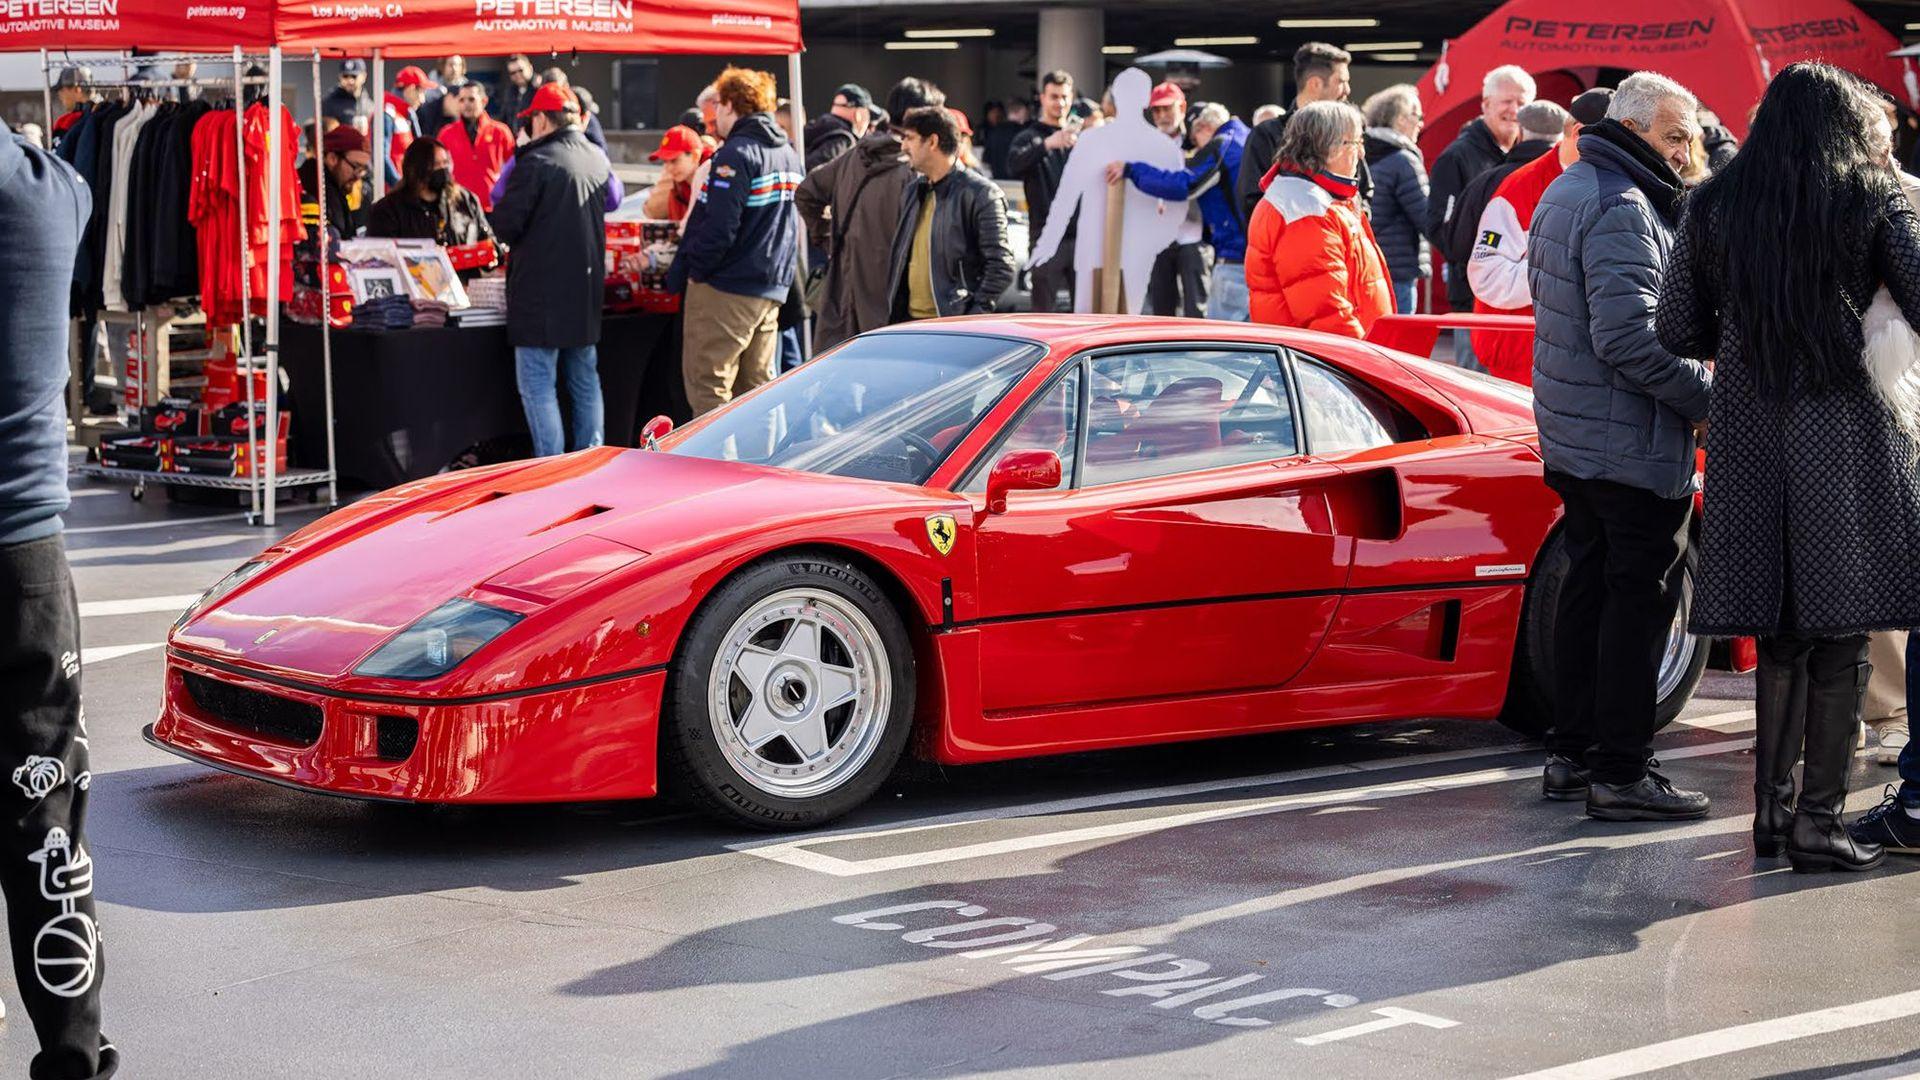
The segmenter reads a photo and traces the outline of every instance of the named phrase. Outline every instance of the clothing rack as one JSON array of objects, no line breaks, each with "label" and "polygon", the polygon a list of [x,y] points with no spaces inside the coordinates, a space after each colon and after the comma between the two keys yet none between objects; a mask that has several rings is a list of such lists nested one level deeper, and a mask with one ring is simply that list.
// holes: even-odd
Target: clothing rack
[{"label": "clothing rack", "polygon": [[[256,404],[254,372],[264,370],[266,377],[265,426],[262,468],[248,468],[246,477],[226,477],[112,468],[89,463],[78,468],[80,475],[133,484],[136,499],[152,484],[248,492],[248,523],[275,525],[278,493],[283,490],[324,487],[329,506],[338,504],[337,461],[334,438],[334,410],[329,321],[325,318],[327,281],[324,198],[320,199],[323,303],[321,325],[327,457],[325,468],[279,469],[276,452],[280,427],[280,319],[279,286],[281,236],[278,226],[269,230],[266,251],[266,296],[262,356],[254,356],[249,273],[240,274],[240,354],[236,359],[236,377],[243,382],[250,416]],[[282,129],[282,50],[276,46],[263,53],[249,53],[236,45],[229,53],[187,53],[123,54],[119,62],[126,76],[119,80],[95,81],[93,86],[117,88],[239,87],[265,85],[269,120],[267,136],[267,199],[274,209],[281,203],[280,145],[285,134]],[[232,64],[232,77],[132,79],[134,66],[180,63]],[[244,123],[235,125],[235,138],[240,179],[237,196],[242,258],[249,251]],[[53,57],[42,48],[43,96],[48,118],[49,147],[54,117],[52,104],[54,72],[72,61]],[[247,76],[246,66],[265,60],[267,76]],[[320,53],[312,52],[312,76],[317,92],[320,76]],[[321,122],[316,91],[315,146],[321,145]],[[235,101],[234,108],[244,110],[244,102]]]}]

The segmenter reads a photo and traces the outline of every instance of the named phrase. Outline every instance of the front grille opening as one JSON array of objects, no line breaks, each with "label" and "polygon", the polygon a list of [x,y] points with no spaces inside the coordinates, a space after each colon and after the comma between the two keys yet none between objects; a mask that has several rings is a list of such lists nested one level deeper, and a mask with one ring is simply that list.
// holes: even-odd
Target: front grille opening
[{"label": "front grille opening", "polygon": [[411,717],[382,715],[376,718],[376,755],[380,760],[390,762],[404,762],[411,756],[418,742],[418,721]]},{"label": "front grille opening", "polygon": [[311,747],[319,741],[323,725],[323,712],[318,706],[251,689],[222,682],[191,672],[181,672],[189,694],[201,711],[224,727],[299,748]]}]

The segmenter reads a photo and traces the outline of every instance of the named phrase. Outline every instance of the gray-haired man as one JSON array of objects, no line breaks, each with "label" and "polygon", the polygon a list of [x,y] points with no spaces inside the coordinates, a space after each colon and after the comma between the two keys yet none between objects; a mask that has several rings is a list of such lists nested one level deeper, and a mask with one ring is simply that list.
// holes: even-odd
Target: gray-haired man
[{"label": "gray-haired man", "polygon": [[1695,426],[1707,416],[1712,377],[1701,363],[1671,355],[1654,336],[1654,309],[1677,223],[1682,189],[1677,170],[1686,163],[1696,128],[1694,95],[1664,76],[1640,72],[1619,84],[1604,120],[1582,130],[1577,161],[1546,189],[1528,232],[1529,286],[1537,314],[1533,377],[1536,415],[1547,480],[1566,504],[1564,538],[1571,564],[1560,595],[1554,656],[1557,718],[1550,732],[1544,790],[1548,798],[1586,799],[1588,815],[1610,820],[1675,820],[1706,816],[1709,799],[1699,792],[1678,791],[1646,766],[1656,719],[1659,661],[1679,603],[1694,493]]}]

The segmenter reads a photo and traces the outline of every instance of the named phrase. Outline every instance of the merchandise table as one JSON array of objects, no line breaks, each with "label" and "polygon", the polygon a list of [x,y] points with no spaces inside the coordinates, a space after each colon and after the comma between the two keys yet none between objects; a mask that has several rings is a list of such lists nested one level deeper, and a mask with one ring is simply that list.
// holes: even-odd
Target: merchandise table
[{"label": "merchandise table", "polygon": [[[337,399],[336,440],[339,476],[379,490],[439,472],[467,451],[478,448],[482,464],[528,453],[526,423],[517,388],[513,353],[504,326],[450,327],[387,332],[333,331],[332,358]],[[645,420],[662,413],[682,423],[690,416],[680,375],[680,316],[637,313],[604,316],[597,357],[605,407],[606,440],[611,445],[635,446]],[[321,335],[319,326],[284,322],[280,361],[288,376],[288,406],[293,412],[290,448],[295,462],[325,460],[321,374]],[[568,414],[564,384],[560,388],[562,419]]]}]

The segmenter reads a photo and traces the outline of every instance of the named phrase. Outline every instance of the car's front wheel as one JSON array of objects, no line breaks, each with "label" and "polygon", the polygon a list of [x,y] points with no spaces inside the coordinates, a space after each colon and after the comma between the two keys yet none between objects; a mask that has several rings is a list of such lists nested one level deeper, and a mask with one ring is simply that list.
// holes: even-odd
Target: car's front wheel
[{"label": "car's front wheel", "polygon": [[[1526,595],[1507,703],[1499,719],[1510,728],[1533,737],[1544,736],[1555,714],[1553,656],[1559,600],[1571,564],[1563,534],[1556,533],[1542,550],[1531,587]],[[1708,660],[1709,642],[1686,632],[1692,602],[1697,556],[1691,545],[1686,555],[1679,607],[1663,641],[1656,683],[1656,730],[1667,725],[1683,711],[1701,680]]]},{"label": "car's front wheel", "polygon": [[824,555],[792,554],[757,563],[721,584],[695,616],[673,663],[662,725],[662,772],[666,785],[722,819],[768,829],[803,829],[841,816],[869,798],[895,766],[906,745],[914,709],[915,675],[912,644],[898,613],[872,577],[846,560]]}]

